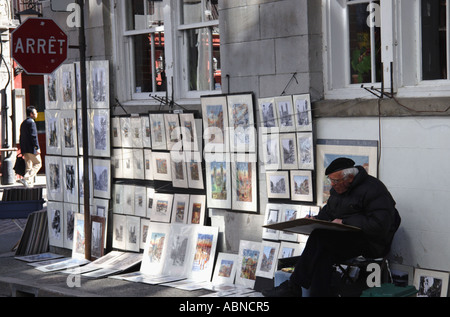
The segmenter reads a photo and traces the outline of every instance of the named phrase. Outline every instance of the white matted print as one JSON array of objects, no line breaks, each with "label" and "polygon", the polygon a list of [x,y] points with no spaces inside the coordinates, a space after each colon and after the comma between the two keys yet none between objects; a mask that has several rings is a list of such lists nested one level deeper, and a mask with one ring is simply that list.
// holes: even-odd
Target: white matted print
[{"label": "white matted print", "polygon": [[257,212],[257,208],[258,204],[257,199],[258,186],[256,173],[257,173],[256,167],[257,163],[256,154],[236,154],[231,164],[232,172],[232,193],[233,191],[232,200],[232,208],[235,210],[239,210],[253,212]]},{"label": "white matted print", "polygon": [[109,79],[109,61],[105,60],[106,61],[91,61],[89,64],[90,69],[89,74],[90,85],[89,96],[90,104],[91,108],[109,108],[110,106],[109,102],[110,98]]},{"label": "white matted print", "polygon": [[280,139],[281,161],[281,165],[284,170],[298,169],[298,161],[297,146],[296,133],[286,133],[284,134],[280,134]]},{"label": "white matted print", "polygon": [[300,132],[303,131],[312,131],[312,116],[311,111],[312,113],[310,98],[310,94],[305,94],[303,95],[294,95],[293,98],[295,117],[296,130]]},{"label": "white matted print", "polygon": [[201,102],[203,119],[204,133],[204,151],[208,153],[221,152],[229,152],[228,131],[227,133],[228,123],[227,98],[224,96],[219,96],[217,97],[202,97]]},{"label": "white matted print", "polygon": [[289,175],[289,171],[271,171],[266,173],[267,193],[268,198],[289,199],[290,198]]},{"label": "white matted print", "polygon": [[194,114],[190,113],[185,114],[179,114],[181,132],[183,144],[183,150],[188,151],[199,152],[196,124]]},{"label": "white matted print", "polygon": [[63,189],[64,202],[78,204],[79,200],[78,189],[79,189],[78,182],[78,161],[77,157],[62,157],[62,167]]},{"label": "white matted print", "polygon": [[94,196],[100,198],[111,199],[111,189],[110,191],[111,183],[111,164],[110,160],[100,159],[93,159],[92,162],[93,166],[92,171]]},{"label": "white matted print", "polygon": [[74,235],[72,253],[72,258],[77,259],[84,259],[85,257],[85,232],[84,227],[85,219],[84,214],[78,213],[76,215],[75,213],[74,224]]},{"label": "white matted print", "polygon": [[47,195],[47,199],[51,201],[63,201],[63,173],[62,158],[58,156],[51,156],[47,155],[45,160],[46,168]]},{"label": "white matted print", "polygon": [[50,155],[61,155],[61,148],[62,138],[60,116],[60,110],[45,110],[45,115],[46,137],[46,153]]},{"label": "white matted print", "polygon": [[140,272],[149,275],[160,275],[163,269],[165,261],[169,243],[169,239],[171,228],[170,224],[160,223],[153,223],[151,222],[148,229],[147,238],[144,250]]},{"label": "white matted print", "polygon": [[129,117],[121,117],[119,118],[120,128],[121,146],[124,148],[131,148],[133,143],[132,139],[131,124],[131,118]]},{"label": "white matted print", "polygon": [[113,214],[113,244],[112,242],[113,247],[118,249],[125,250],[126,245],[127,227],[126,215]]},{"label": "white matted print", "polygon": [[233,95],[227,96],[230,137],[230,152],[256,152],[256,132],[254,120],[253,99],[252,94],[245,94],[243,95]]},{"label": "white matted print", "polygon": [[230,156],[226,153],[221,153],[219,154],[212,154],[207,156],[205,160],[206,167],[207,203],[209,208],[231,209],[232,194],[231,189],[231,178]]},{"label": "white matted print", "polygon": [[188,183],[188,187],[198,189],[204,189],[203,171],[202,166],[202,160],[200,152],[185,152],[185,158],[187,174]]},{"label": "white matted print", "polygon": [[172,276],[187,277],[191,270],[190,262],[193,252],[193,243],[196,226],[172,223],[171,225],[171,229],[166,259],[162,274]]},{"label": "white matted print", "polygon": [[157,152],[153,151],[152,154],[152,162],[153,176],[154,180],[170,181],[171,182],[172,181],[171,164],[171,154],[168,152]]},{"label": "white matted print", "polygon": [[75,68],[74,64],[63,64],[58,70],[60,78],[60,83],[59,87],[60,91],[60,95],[61,97],[59,102],[61,109],[76,109],[76,98],[75,75]]},{"label": "white matted print", "polygon": [[215,260],[216,249],[218,236],[218,227],[200,226],[196,226],[193,242],[193,258],[191,262],[191,270],[188,278],[198,281],[202,281],[209,282],[211,278]]},{"label": "white matted print", "polygon": [[49,245],[59,247],[64,247],[64,233],[63,235],[64,226],[63,219],[64,221],[63,212],[63,203],[49,201],[47,209],[48,223]]},{"label": "white matted print", "polygon": [[236,274],[236,285],[242,285],[248,288],[253,288],[256,280],[256,273],[257,267],[261,253],[261,242],[254,242],[245,240],[241,240],[239,245],[238,262],[238,266]]},{"label": "white matted print", "polygon": [[173,195],[169,194],[155,193],[153,199],[153,203],[152,212],[150,218],[152,222],[160,222],[169,223],[171,219],[172,206],[173,200]]},{"label": "white matted print", "polygon": [[258,125],[263,133],[266,133],[268,129],[278,127],[277,113],[274,98],[263,98],[258,100],[259,119],[260,124]]},{"label": "white matted print", "polygon": [[112,117],[111,120],[111,143],[113,147],[122,147],[122,135],[120,125],[120,118],[118,117]]},{"label": "white matted print", "polygon": [[234,284],[235,277],[238,264],[238,255],[234,254],[219,252],[216,262],[216,266],[214,270],[212,281],[213,285],[219,285],[221,284],[230,285]]},{"label": "white matted print", "polygon": [[280,132],[295,132],[296,128],[295,123],[294,111],[293,107],[292,96],[282,96],[278,97],[275,97],[274,100],[276,107],[276,111],[278,119],[279,126]]},{"label": "white matted print", "polygon": [[[180,123],[178,114],[164,114],[165,130],[166,133],[167,147],[168,150],[181,150],[182,144],[181,140],[181,136]],[[177,144],[177,148],[173,148],[176,146]]]},{"label": "white matted print", "polygon": [[46,109],[57,109],[58,107],[59,91],[58,87],[60,87],[58,72],[59,71],[54,71],[53,73],[48,75],[44,75],[44,85],[45,101]]},{"label": "white matted print", "polygon": [[89,119],[90,117],[90,127],[89,131],[90,147],[90,152],[93,156],[106,157],[110,157],[110,117],[109,110],[103,109],[94,109],[90,111]]},{"label": "white matted print", "polygon": [[206,199],[205,195],[191,195],[189,201],[189,209],[188,224],[198,224],[202,225],[204,224],[205,216],[205,209]]},{"label": "white matted print", "polygon": [[281,169],[280,141],[280,137],[278,133],[272,133],[268,134],[261,134],[262,141],[261,145],[262,159],[262,165],[266,171],[271,170],[277,170]]},{"label": "white matted print", "polygon": [[173,187],[184,188],[188,188],[188,178],[185,159],[185,153],[183,152],[175,151],[171,151],[171,163],[172,183]]},{"label": "white matted print", "polygon": [[154,150],[166,150],[167,146],[165,128],[164,114],[157,113],[153,113],[149,115],[150,121],[151,136],[152,148]]},{"label": "white matted print", "polygon": [[297,143],[299,168],[301,169],[305,169],[314,170],[314,150],[313,137],[311,132],[307,133],[297,133]]},{"label": "white matted print", "polygon": [[63,220],[64,228],[63,232],[64,240],[63,247],[67,249],[72,249],[73,245],[74,231],[74,220],[75,216],[78,212],[78,204],[64,203],[63,208],[64,208],[63,213]]},{"label": "white matted print", "polygon": [[[280,204],[267,204],[266,207],[266,211],[264,225],[268,225],[273,224],[280,222],[282,209],[282,205]],[[264,239],[274,240],[278,240],[279,239],[280,231],[267,228],[263,228],[263,232],[262,237]]]},{"label": "white matted print", "polygon": [[418,291],[417,297],[447,297],[448,293],[449,273],[423,269],[415,269],[414,274],[414,285]]},{"label": "white matted print", "polygon": [[62,155],[71,156],[76,156],[78,152],[77,131],[77,125],[76,110],[64,110],[60,112],[60,116],[61,120],[60,125],[61,131],[63,134],[61,141],[61,151]]},{"label": "white matted print", "polygon": [[126,220],[127,230],[126,236],[127,236],[125,248],[126,250],[131,251],[138,252],[140,249],[140,218],[138,217],[130,216],[126,216]]},{"label": "white matted print", "polygon": [[302,250],[301,249],[301,245],[297,243],[281,241],[278,255],[278,259],[287,258],[293,257],[301,255]]},{"label": "white matted print", "polygon": [[174,198],[173,203],[171,221],[173,223],[177,223],[186,224],[187,222],[189,211],[189,203],[190,195],[188,194],[174,194]]},{"label": "white matted print", "polygon": [[[291,205],[285,204],[287,205],[282,205],[280,221],[281,222],[291,221],[300,218],[301,214],[302,206],[298,205]],[[293,242],[297,242],[298,240],[298,234],[283,231],[279,231],[279,239],[281,240]]]},{"label": "white matted print", "polygon": [[276,242],[264,241],[261,244],[261,252],[257,267],[256,276],[258,276],[270,279],[274,278],[274,273],[277,266],[278,260],[278,256],[280,244]]},{"label": "white matted print", "polygon": [[312,202],[314,199],[312,181],[312,171],[302,170],[297,170],[295,171],[290,171],[291,180],[291,199],[295,201],[299,201]]}]

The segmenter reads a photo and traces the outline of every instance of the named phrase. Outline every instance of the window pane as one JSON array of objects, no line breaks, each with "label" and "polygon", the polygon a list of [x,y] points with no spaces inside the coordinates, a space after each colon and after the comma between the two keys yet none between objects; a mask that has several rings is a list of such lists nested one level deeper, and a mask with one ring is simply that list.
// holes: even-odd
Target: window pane
[{"label": "window pane", "polygon": [[142,30],[154,27],[163,25],[163,2],[159,1],[137,0],[127,0],[126,11],[127,9],[127,17],[126,22],[127,26],[127,30]]},{"label": "window pane", "polygon": [[447,22],[446,1],[444,0],[422,0],[422,73],[423,80],[447,79],[447,28],[446,26]]},{"label": "window pane", "polygon": [[[370,12],[370,4],[368,2],[348,6],[349,33],[350,51],[351,79],[351,83],[362,83],[381,82],[381,36],[380,32],[379,21],[374,21],[370,19],[378,19],[377,12]],[[379,1],[375,2],[375,10],[379,10]],[[372,69],[375,64],[375,70]]]},{"label": "window pane", "polygon": [[187,39],[188,43],[187,48],[187,60],[189,79],[189,90],[209,90],[220,89],[220,39],[218,29],[212,31],[208,28],[201,28],[199,29],[192,29],[187,31]]},{"label": "window pane", "polygon": [[181,0],[182,4],[182,24],[198,23],[203,22],[214,20],[218,20],[218,0]]},{"label": "window pane", "polygon": [[[164,54],[164,35],[163,31],[158,33],[154,33],[138,35],[133,37],[134,42],[135,72],[135,85],[136,83],[135,92],[138,93],[145,92],[166,91],[166,78],[164,70],[165,55]],[[152,40],[154,44],[153,55],[152,52]]]}]

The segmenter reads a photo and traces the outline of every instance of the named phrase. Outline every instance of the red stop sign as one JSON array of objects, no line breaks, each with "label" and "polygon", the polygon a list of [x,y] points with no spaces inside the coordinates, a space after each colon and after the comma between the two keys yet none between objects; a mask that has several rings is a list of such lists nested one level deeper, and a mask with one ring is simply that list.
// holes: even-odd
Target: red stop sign
[{"label": "red stop sign", "polygon": [[68,38],[64,31],[51,19],[37,18],[28,18],[25,22],[12,32],[11,37],[12,47],[12,56],[21,67],[29,74],[51,74],[66,60],[68,49]]}]

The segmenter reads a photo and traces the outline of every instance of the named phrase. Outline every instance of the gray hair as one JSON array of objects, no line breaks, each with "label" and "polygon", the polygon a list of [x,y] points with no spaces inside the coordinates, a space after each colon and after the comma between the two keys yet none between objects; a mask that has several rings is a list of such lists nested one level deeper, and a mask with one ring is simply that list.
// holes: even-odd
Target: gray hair
[{"label": "gray hair", "polygon": [[359,172],[358,168],[354,167],[350,167],[352,168],[348,168],[343,170],[343,174],[342,174],[344,178],[350,176],[350,175],[355,176],[359,173]]}]

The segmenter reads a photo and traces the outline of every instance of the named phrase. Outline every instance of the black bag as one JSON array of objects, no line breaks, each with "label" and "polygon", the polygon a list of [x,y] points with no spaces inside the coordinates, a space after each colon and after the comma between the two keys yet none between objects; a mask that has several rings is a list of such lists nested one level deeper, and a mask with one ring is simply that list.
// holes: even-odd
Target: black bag
[{"label": "black bag", "polygon": [[20,154],[18,154],[16,158],[16,160],[15,164],[13,168],[16,174],[23,176],[25,175],[25,161],[22,155]]}]

